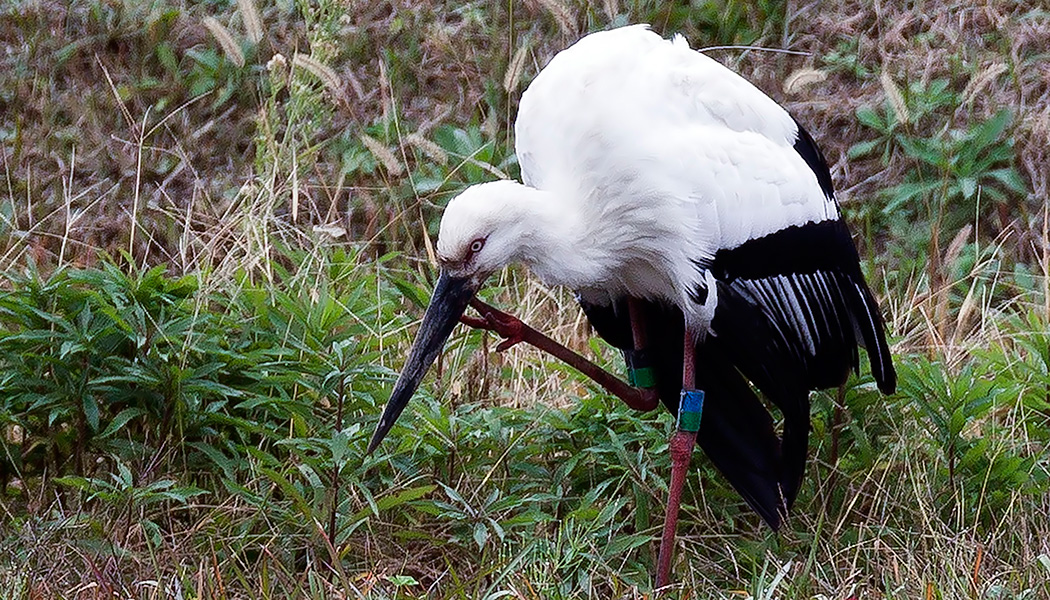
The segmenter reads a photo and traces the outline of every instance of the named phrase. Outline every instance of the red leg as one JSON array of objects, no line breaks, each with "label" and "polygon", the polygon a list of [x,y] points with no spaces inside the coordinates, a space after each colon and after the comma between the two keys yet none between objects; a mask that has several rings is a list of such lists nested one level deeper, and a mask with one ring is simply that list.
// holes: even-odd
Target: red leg
[{"label": "red leg", "polygon": [[639,305],[639,301],[633,298],[629,298],[628,302],[629,314],[632,327],[632,336],[635,350],[642,350],[648,347],[646,331],[641,315],[641,308]]},{"label": "red leg", "polygon": [[565,362],[593,380],[610,393],[620,398],[630,407],[642,411],[654,410],[660,401],[655,390],[634,388],[582,356],[558,343],[512,316],[474,298],[469,302],[484,318],[461,317],[461,321],[470,326],[496,332],[506,339],[496,349],[502,351],[520,342],[525,342]]},{"label": "red leg", "polygon": [[[660,588],[669,585],[671,562],[673,553],[681,496],[697,435],[697,431],[688,431],[679,427],[672,436],[669,446],[672,462],[672,472],[665,521],[659,551],[656,587]],[[683,353],[683,390],[691,391],[695,389],[695,343],[692,334],[687,330],[685,335]]]},{"label": "red leg", "polygon": [[695,341],[694,337],[690,331],[686,328],[683,350],[683,389],[688,390],[695,389]]}]

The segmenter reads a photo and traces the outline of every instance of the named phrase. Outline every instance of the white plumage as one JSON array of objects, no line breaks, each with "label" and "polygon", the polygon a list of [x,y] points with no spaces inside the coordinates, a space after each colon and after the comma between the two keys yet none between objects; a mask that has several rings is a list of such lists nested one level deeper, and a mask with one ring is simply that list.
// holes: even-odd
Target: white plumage
[{"label": "white plumage", "polygon": [[815,174],[793,148],[799,129],[792,116],[753,85],[709,57],[690,49],[681,35],[669,42],[640,25],[590,35],[554,58],[524,93],[515,130],[524,183],[541,189],[560,190],[579,199],[607,183],[611,172],[635,175],[628,188],[604,197],[586,197],[593,202],[613,202],[632,193],[678,198],[701,208],[697,218],[703,234],[719,247],[731,247],[795,223],[838,217],[837,207],[822,193]]},{"label": "white plumage", "polygon": [[[508,213],[499,200],[483,199],[462,213],[459,198],[448,205],[438,245],[447,253],[465,236],[455,234],[486,210],[535,223],[534,229],[543,230],[548,211],[556,226],[547,245],[560,248],[555,256],[514,256],[530,264],[547,284],[570,286],[592,301],[622,294],[674,302],[699,326],[710,323],[709,310],[688,301],[687,291],[708,283],[691,261],[712,259],[717,251],[801,223],[839,217],[835,203],[822,192],[816,176],[793,146],[799,129],[789,114],[747,81],[706,56],[690,49],[682,37],[668,42],[641,25],[592,34],[554,57],[523,94],[515,127],[516,149],[525,185],[548,194],[519,193],[530,200],[514,203],[534,207],[537,216]],[[498,195],[506,199],[508,192],[501,183]],[[484,186],[467,194],[489,193]]]},{"label": "white plumage", "polygon": [[[895,376],[877,305],[860,271],[858,255],[835,202],[828,166],[813,140],[783,108],[741,77],[689,47],[682,37],[666,41],[642,25],[591,34],[554,57],[523,94],[515,128],[517,152],[524,183],[501,181],[472,186],[450,202],[442,219],[437,247],[441,275],[414,346],[371,444],[373,448],[393,424],[470,300],[489,275],[511,263],[524,263],[547,284],[571,287],[597,333],[636,361],[642,349],[652,364],[659,396],[676,413],[683,372],[696,368],[695,385],[707,393],[698,442],[740,493],[774,529],[796,496],[806,461],[809,426],[808,391],[841,384],[859,364],[858,345],[868,348],[874,378],[885,393],[894,390]],[[782,411],[781,438],[754,387]],[[647,348],[634,347],[645,336]]]}]

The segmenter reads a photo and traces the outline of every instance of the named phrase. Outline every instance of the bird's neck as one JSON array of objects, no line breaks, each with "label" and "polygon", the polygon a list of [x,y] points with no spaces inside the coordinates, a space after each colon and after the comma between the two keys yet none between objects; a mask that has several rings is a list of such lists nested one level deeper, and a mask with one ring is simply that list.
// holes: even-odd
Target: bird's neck
[{"label": "bird's neck", "polygon": [[[519,185],[511,217],[518,223],[519,246],[513,260],[522,262],[547,285],[562,285],[584,294],[597,290],[603,295],[616,297],[622,295],[675,302],[680,298],[667,296],[667,290],[674,289],[677,283],[667,280],[668,262],[674,262],[675,256],[670,256],[665,241],[673,232],[663,235],[662,230],[652,233],[652,225],[658,222],[643,205],[630,212],[617,215],[617,219],[597,218],[577,198]],[[683,255],[684,266],[680,272],[698,273]],[[650,227],[644,235],[638,232],[646,230],[632,225],[637,222]]]},{"label": "bird's neck", "polygon": [[540,190],[522,185],[517,190],[518,196],[513,199],[514,208],[521,211],[516,217],[521,228],[519,234],[520,243],[516,259],[523,263],[547,285],[561,285],[576,289],[593,286],[597,269],[588,258],[588,245],[585,240],[587,228],[583,226],[583,218],[576,203],[570,198],[566,198],[555,192]]}]

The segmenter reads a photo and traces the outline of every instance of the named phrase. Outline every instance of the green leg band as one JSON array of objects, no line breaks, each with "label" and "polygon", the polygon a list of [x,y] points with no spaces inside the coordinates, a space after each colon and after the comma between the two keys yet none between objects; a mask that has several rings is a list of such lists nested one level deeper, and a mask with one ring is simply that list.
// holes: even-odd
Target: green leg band
[{"label": "green leg band", "polygon": [[656,387],[656,381],[655,374],[652,367],[652,362],[645,350],[628,350],[624,352],[627,369],[627,377],[630,384],[635,387],[649,389]]},{"label": "green leg band", "polygon": [[632,386],[640,388],[655,388],[655,376],[651,367],[632,368],[628,367],[628,381]]}]

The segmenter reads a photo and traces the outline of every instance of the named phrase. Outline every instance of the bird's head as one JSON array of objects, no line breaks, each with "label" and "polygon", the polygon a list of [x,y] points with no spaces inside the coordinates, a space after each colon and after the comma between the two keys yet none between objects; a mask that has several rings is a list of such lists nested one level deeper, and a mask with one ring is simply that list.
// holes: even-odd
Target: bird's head
[{"label": "bird's head", "polygon": [[512,181],[498,181],[471,186],[449,203],[441,221],[437,245],[437,255],[442,272],[446,272],[453,277],[468,279],[477,289],[489,275],[509,264],[522,259],[521,248],[525,233],[523,226],[522,203],[516,198],[524,186]]},{"label": "bird's head", "polygon": [[524,236],[520,205],[516,200],[524,186],[511,181],[499,181],[472,186],[448,203],[441,222],[437,249],[440,271],[431,299],[409,354],[369,446],[368,453],[375,449],[403,411],[427,370],[436,358],[471,299],[487,278],[495,271],[522,258],[520,248]]}]

